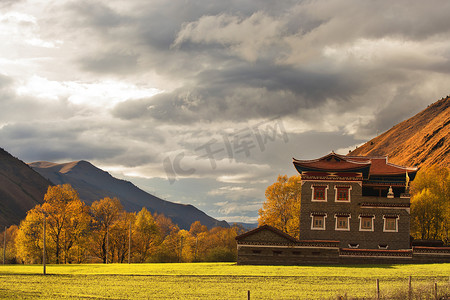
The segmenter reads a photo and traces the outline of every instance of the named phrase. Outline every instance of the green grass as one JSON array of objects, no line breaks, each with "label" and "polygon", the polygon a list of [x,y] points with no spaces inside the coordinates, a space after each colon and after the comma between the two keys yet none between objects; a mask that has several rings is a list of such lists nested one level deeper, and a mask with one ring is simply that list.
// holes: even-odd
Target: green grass
[{"label": "green grass", "polygon": [[47,276],[42,275],[42,265],[14,265],[0,266],[0,299],[247,299],[247,291],[251,290],[251,299],[336,299],[338,295],[346,295],[350,298],[375,297],[376,278],[380,280],[380,290],[385,299],[387,294],[408,288],[408,276],[412,276],[413,288],[424,290],[431,295],[434,282],[438,281],[438,291],[449,292],[450,264],[410,265],[344,266],[238,266],[232,263],[194,263],[190,264],[116,264],[104,265],[100,264],[78,265],[47,265]]}]

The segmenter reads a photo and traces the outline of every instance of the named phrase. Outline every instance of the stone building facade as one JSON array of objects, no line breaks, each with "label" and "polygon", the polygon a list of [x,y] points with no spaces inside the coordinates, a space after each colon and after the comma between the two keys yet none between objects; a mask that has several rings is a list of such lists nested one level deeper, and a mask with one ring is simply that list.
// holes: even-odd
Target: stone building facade
[{"label": "stone building facade", "polygon": [[316,160],[302,161],[294,159],[294,165],[301,175],[302,179],[302,188],[300,222],[300,239],[333,240],[339,240],[341,248],[378,249],[410,249],[410,197],[408,191],[409,181],[413,181],[418,168],[410,168],[389,164],[386,157],[349,157],[332,153]]}]

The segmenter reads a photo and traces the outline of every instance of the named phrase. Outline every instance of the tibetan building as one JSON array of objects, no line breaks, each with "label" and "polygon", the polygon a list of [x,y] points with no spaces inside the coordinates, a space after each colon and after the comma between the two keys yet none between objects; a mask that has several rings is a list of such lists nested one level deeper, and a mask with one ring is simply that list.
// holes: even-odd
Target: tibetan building
[{"label": "tibetan building", "polygon": [[299,232],[300,238],[296,239],[270,226],[265,225],[236,237],[238,250],[238,264],[299,264],[410,263],[450,262],[450,248],[446,247],[435,248],[431,247],[410,247],[410,205],[409,184],[416,176],[417,168],[400,166],[389,163],[387,157],[344,156],[332,153],[315,160],[293,160],[294,166],[301,175],[302,181],[302,188]]},{"label": "tibetan building", "polygon": [[344,156],[333,153],[315,160],[294,160],[294,165],[302,177],[302,199],[300,219],[300,239],[340,240],[340,247],[370,249],[410,249],[410,206],[409,183],[416,175],[417,169],[399,166],[389,163],[386,157],[358,157]]}]

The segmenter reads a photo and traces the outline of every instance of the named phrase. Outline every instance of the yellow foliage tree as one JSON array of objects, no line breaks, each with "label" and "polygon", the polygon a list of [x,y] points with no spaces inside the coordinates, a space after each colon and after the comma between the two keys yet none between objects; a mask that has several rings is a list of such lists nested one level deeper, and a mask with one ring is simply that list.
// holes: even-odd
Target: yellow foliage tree
[{"label": "yellow foliage tree", "polygon": [[104,197],[103,199],[93,202],[91,206],[91,212],[93,219],[93,232],[91,233],[92,253],[102,259],[103,263],[109,262],[112,258],[111,251],[109,248],[110,231],[112,226],[119,220],[120,216],[124,211],[123,207],[117,198]]},{"label": "yellow foliage tree", "polygon": [[160,240],[159,229],[155,222],[154,218],[150,212],[144,207],[137,215],[134,224],[133,243],[135,251],[135,257],[138,262],[145,262],[150,256],[155,249]]},{"label": "yellow foliage tree", "polygon": [[[36,207],[28,211],[25,219],[20,222],[19,228],[16,239],[15,243],[16,249],[16,256],[18,261],[24,263],[42,263],[43,239],[43,215],[40,204],[36,206]],[[49,244],[49,249],[51,246]]]},{"label": "yellow foliage tree", "polygon": [[299,237],[299,221],[301,197],[301,177],[296,175],[288,178],[287,174],[283,176],[279,175],[276,182],[268,187],[265,192],[266,200],[263,204],[263,208],[259,210],[259,217],[258,222],[260,226],[266,224],[277,228],[295,237]]},{"label": "yellow foliage tree", "polygon": [[420,170],[412,184],[411,189],[413,195],[411,199],[411,233],[414,238],[423,239],[438,239],[442,240],[446,243],[450,242],[449,238],[450,228],[450,172],[449,168],[433,167],[428,170]]},{"label": "yellow foliage tree", "polygon": [[124,262],[129,250],[129,234],[130,224],[134,224],[136,216],[135,213],[128,213],[125,211],[121,211],[116,221],[111,225],[111,229],[109,233],[110,246],[109,249],[111,260],[120,263]]},{"label": "yellow foliage tree", "polygon": [[[17,237],[18,231],[18,227],[17,225],[13,225],[6,229],[6,235],[3,231],[0,238],[0,245],[5,245],[6,245],[5,254],[5,263],[16,263],[16,251],[15,242]],[[6,243],[4,244],[5,238],[5,234],[6,236]]]},{"label": "yellow foliage tree", "polygon": [[[44,198],[44,202],[41,207],[42,212],[47,216],[47,225],[48,235],[54,246],[54,253],[57,264],[63,261],[67,262],[69,258],[69,250],[87,233],[90,220],[88,209],[85,205],[79,198],[78,193],[68,184],[62,185],[50,186]],[[61,259],[61,254],[64,254],[64,260]]]}]

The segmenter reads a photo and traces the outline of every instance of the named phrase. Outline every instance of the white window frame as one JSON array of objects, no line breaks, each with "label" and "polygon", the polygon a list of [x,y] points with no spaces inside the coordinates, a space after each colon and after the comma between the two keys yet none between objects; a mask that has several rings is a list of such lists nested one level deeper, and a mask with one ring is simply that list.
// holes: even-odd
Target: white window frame
[{"label": "white window frame", "polygon": [[[350,223],[351,215],[349,214],[347,215],[335,215],[335,230],[338,231],[350,231]],[[341,218],[339,217],[343,218],[347,218],[347,228],[338,228],[338,218]]]},{"label": "white window frame", "polygon": [[[347,203],[351,202],[351,194],[352,186],[344,186],[336,185],[334,186],[335,194],[335,202],[343,203]],[[348,199],[346,200],[338,200],[338,188],[344,188],[348,189]]]},{"label": "white window frame", "polygon": [[[327,214],[320,215],[311,213],[311,230],[326,230],[326,222]],[[314,227],[314,217],[322,217],[323,227],[324,228],[320,228]]]},{"label": "white window frame", "polygon": [[[358,223],[360,223],[359,227],[359,231],[363,231],[372,232],[374,231],[374,224],[375,216],[369,216],[365,215],[363,216],[359,216],[360,222]],[[365,218],[370,218],[372,219],[371,224],[371,229],[362,228],[362,219]]]},{"label": "white window frame", "polygon": [[[383,224],[383,232],[398,232],[398,222],[399,216],[383,216],[384,221]],[[395,219],[395,230],[392,230],[386,229],[386,225],[387,219]]]},{"label": "white window frame", "polygon": [[[311,187],[312,192],[311,201],[314,202],[327,202],[327,198],[328,190],[329,186],[328,185],[318,184],[312,184]],[[324,197],[325,195],[324,200],[320,199],[316,199],[314,198],[315,194],[315,187],[323,187],[325,188]]]}]

